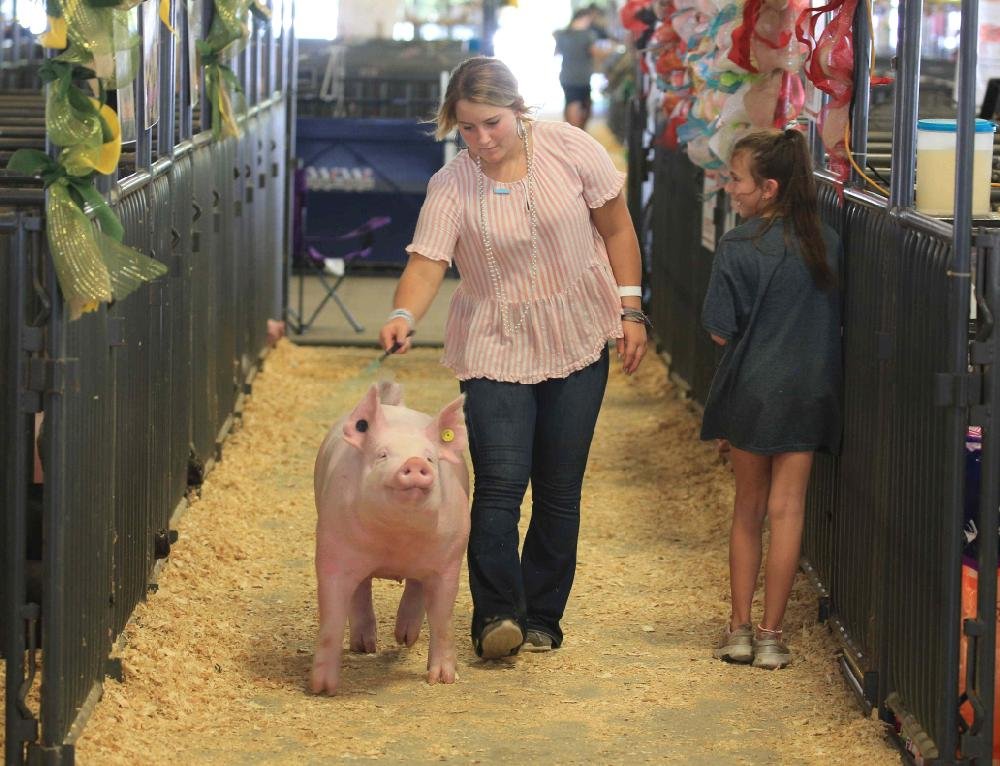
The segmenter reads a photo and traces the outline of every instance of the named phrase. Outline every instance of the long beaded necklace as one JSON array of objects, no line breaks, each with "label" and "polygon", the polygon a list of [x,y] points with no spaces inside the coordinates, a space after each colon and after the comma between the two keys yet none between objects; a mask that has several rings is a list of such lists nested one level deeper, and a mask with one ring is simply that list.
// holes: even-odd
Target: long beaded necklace
[{"label": "long beaded necklace", "polygon": [[[516,325],[511,323],[507,307],[508,303],[507,296],[501,277],[499,265],[495,257],[487,221],[484,173],[482,169],[480,156],[476,156],[478,200],[479,204],[480,230],[489,272],[495,295],[500,307],[502,328],[509,337],[524,327],[529,304],[525,301],[521,303],[519,320]],[[538,224],[533,189],[533,157],[528,146],[527,128],[523,127],[521,136],[526,158],[527,169],[526,176],[531,248],[530,276],[528,296],[533,295],[536,286],[538,266]]]}]

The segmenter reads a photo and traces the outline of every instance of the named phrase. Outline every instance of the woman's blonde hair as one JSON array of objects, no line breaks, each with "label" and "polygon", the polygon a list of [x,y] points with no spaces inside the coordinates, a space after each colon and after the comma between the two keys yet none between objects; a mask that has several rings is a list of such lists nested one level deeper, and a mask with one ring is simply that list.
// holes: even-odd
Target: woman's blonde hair
[{"label": "woman's blonde hair", "polygon": [[456,105],[458,101],[464,99],[474,103],[485,104],[512,109],[519,116],[525,116],[527,109],[523,98],[519,93],[516,79],[508,67],[500,59],[480,56],[468,59],[461,64],[451,73],[444,99],[437,113],[435,137],[441,139],[448,135],[457,124]]}]

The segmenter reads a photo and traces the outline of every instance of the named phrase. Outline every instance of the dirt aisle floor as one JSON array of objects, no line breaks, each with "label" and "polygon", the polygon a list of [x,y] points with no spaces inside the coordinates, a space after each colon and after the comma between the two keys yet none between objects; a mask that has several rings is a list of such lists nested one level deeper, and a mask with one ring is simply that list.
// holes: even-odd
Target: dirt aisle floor
[{"label": "dirt aisle floor", "polygon": [[[455,611],[460,681],[451,687],[425,684],[427,626],[413,650],[395,648],[391,632],[401,585],[377,580],[374,589],[380,635],[378,653],[346,657],[340,696],[315,698],[304,692],[317,628],[313,558],[315,513],[310,482],[314,457],[326,430],[366,389],[360,374],[376,353],[365,349],[304,348],[282,341],[256,380],[241,428],[225,443],[224,458],[180,523],[180,539],[159,579],[159,591],[137,610],[122,655],[126,682],[106,681],[104,697],[78,744],[77,759],[86,766],[121,764],[323,764],[369,758],[395,763],[477,763],[898,764],[877,722],[862,718],[835,666],[833,641],[815,620],[816,601],[804,580],[796,588],[786,625],[796,663],[774,674],[712,660],[711,648],[728,612],[726,533],[732,493],[730,474],[697,439],[698,417],[667,383],[663,364],[651,357],[633,379],[612,372],[585,483],[578,575],[564,622],[566,641],[561,650],[489,663],[476,659],[468,638],[471,605],[464,576]],[[434,412],[456,395],[458,385],[437,362],[440,352],[426,349],[389,361],[410,406]]]}]

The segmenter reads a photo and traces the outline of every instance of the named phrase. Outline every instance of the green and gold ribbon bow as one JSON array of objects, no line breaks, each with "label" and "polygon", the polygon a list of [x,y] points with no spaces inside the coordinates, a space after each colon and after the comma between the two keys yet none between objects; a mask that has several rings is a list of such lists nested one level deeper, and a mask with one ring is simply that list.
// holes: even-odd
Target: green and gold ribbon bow
[{"label": "green and gold ribbon bow", "polygon": [[216,138],[239,135],[240,131],[236,121],[235,112],[245,110],[242,103],[243,95],[237,76],[223,61],[239,50],[250,37],[249,14],[265,20],[270,19],[270,11],[257,0],[214,0],[215,11],[209,31],[204,40],[197,41],[196,45],[201,63],[205,68],[205,82],[206,96],[211,104],[213,134]]},{"label": "green and gold ribbon bow", "polygon": [[48,30],[39,37],[40,44],[46,48],[62,50],[67,47],[67,26],[59,0],[46,0],[46,13],[48,21]]},{"label": "green and gold ribbon bow", "polygon": [[244,44],[249,37],[248,13],[250,3],[246,0],[214,0],[215,11],[209,31],[204,40],[205,44],[213,51],[221,55],[235,52],[229,48],[235,43]]},{"label": "green and gold ribbon bow", "polygon": [[[85,0],[92,8],[112,8],[117,10],[128,11],[140,4],[143,0]],[[158,14],[162,22],[172,34],[176,33],[169,20],[170,0],[159,0]]]},{"label": "green and gold ribbon bow", "polygon": [[[20,149],[11,156],[6,168],[21,174],[41,177],[48,190],[45,213],[48,242],[59,284],[69,308],[70,319],[75,320],[86,312],[96,310],[100,303],[123,299],[142,284],[166,273],[167,267],[122,243],[124,230],[116,215],[92,183],[93,173],[82,176],[69,175],[66,166],[38,150]],[[101,230],[96,230],[84,211],[85,205],[90,205]]]},{"label": "green and gold ribbon bow", "polygon": [[213,134],[216,138],[241,135],[234,113],[234,99],[242,112],[242,90],[235,74],[232,69],[222,62],[219,54],[211,50],[205,41],[197,41],[197,47],[205,72],[205,93],[211,107],[211,122]]},{"label": "green and gold ribbon bow", "polygon": [[109,89],[126,87],[136,75],[140,37],[129,30],[129,10],[142,0],[46,0],[46,10],[49,20],[49,30],[40,38],[44,47],[67,50],[59,58],[90,67]]},{"label": "green and gold ribbon bow", "polygon": [[62,148],[60,159],[70,176],[83,176],[93,171],[110,175],[117,166],[121,151],[121,132],[117,114],[110,107],[87,95],[73,85],[73,80],[93,76],[91,71],[51,58],[42,64],[39,71],[42,81],[49,84],[46,100],[46,130],[51,141]]},{"label": "green and gold ribbon bow", "polygon": [[249,0],[249,11],[261,21],[270,21],[271,17],[271,10],[259,0]]}]

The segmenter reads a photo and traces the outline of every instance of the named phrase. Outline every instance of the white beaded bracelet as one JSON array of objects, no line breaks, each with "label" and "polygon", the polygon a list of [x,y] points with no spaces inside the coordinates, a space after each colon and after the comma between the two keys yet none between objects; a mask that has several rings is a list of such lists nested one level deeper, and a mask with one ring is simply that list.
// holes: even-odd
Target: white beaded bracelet
[{"label": "white beaded bracelet", "polygon": [[642,297],[642,290],[641,286],[618,286],[618,293],[620,297]]},{"label": "white beaded bracelet", "polygon": [[400,318],[405,320],[412,331],[415,325],[415,319],[413,314],[408,310],[404,308],[397,308],[390,312],[387,318],[386,322],[392,321],[393,319]]}]

